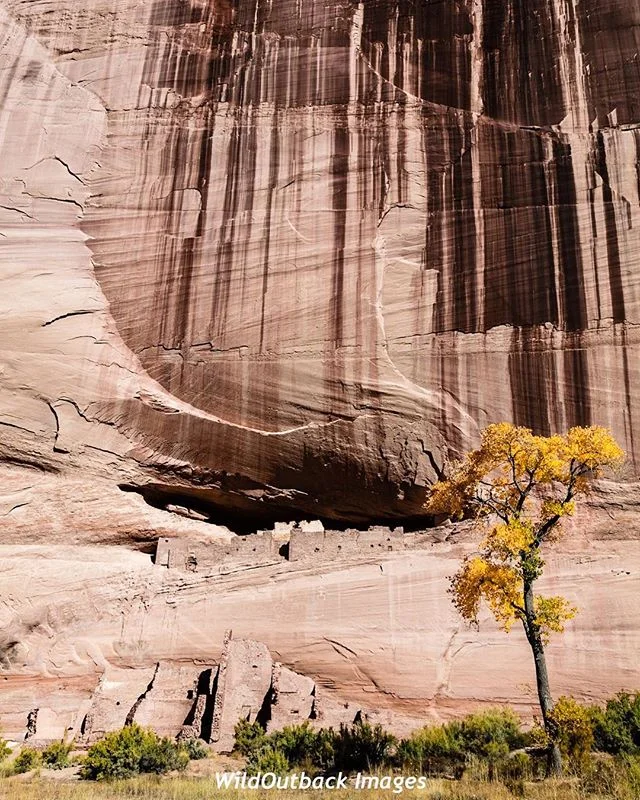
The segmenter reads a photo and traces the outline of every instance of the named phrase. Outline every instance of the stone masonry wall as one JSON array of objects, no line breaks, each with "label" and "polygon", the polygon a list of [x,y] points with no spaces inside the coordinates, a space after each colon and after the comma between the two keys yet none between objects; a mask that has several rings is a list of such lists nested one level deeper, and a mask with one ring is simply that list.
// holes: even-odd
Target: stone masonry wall
[{"label": "stone masonry wall", "polygon": [[162,537],[158,539],[155,560],[156,566],[196,572],[224,565],[264,565],[286,561],[333,561],[340,558],[366,557],[391,552],[422,548],[446,540],[453,530],[447,525],[418,532],[407,533],[400,527],[392,529],[384,526],[374,526],[365,531],[350,529],[344,531],[324,530],[319,522],[287,525],[280,524],[272,531],[261,531],[255,534],[239,536],[229,542],[200,542],[186,539]]}]

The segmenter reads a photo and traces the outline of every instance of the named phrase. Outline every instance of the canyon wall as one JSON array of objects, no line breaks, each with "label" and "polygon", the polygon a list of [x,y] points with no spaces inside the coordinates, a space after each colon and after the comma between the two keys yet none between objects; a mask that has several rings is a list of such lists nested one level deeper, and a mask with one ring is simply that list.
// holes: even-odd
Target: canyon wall
[{"label": "canyon wall", "polygon": [[600,505],[592,505],[551,565],[552,583],[583,607],[581,615],[550,658],[556,689],[590,699],[638,685],[638,629],[631,605],[639,575],[637,483],[639,443],[640,197],[640,0],[84,0],[0,0],[0,491],[2,724],[10,735],[22,736],[30,710],[55,737],[79,723],[101,685],[121,681],[136,702],[161,662],[177,669],[217,663],[225,629],[265,642],[275,658],[345,701],[423,718],[461,713],[474,705],[509,700],[529,715],[535,699],[525,645],[484,623],[481,636],[462,627],[446,597],[446,579],[467,549],[456,543],[321,564],[278,562],[214,575],[158,569],[150,562],[158,536],[235,547],[230,530],[257,530],[277,520],[316,519],[361,527],[376,522],[418,524],[428,487],[445,463],[476,443],[483,425],[507,419],[544,433],[590,423],[609,426],[628,452],[627,465]]},{"label": "canyon wall", "polygon": [[[46,544],[0,545],[2,565],[0,608],[0,723],[4,736],[21,741],[31,712],[38,708],[35,736],[41,740],[92,735],[121,726],[128,716],[168,734],[178,734],[194,702],[193,683],[199,674],[221,663],[226,630],[232,626],[234,638],[258,640],[268,647],[273,660],[314,682],[318,725],[352,721],[360,709],[376,712],[371,718],[402,734],[431,720],[443,719],[508,702],[530,722],[537,710],[534,665],[523,631],[515,626],[509,635],[498,629],[487,611],[482,612],[479,629],[464,624],[447,595],[448,579],[478,539],[473,531],[454,525],[442,541],[428,537],[421,548],[389,551],[371,547],[335,556],[247,565],[198,563],[197,572],[154,565],[151,556],[120,546]],[[566,528],[565,535],[549,555],[543,591],[563,595],[580,608],[562,636],[554,636],[547,652],[554,694],[570,694],[587,703],[604,699],[620,689],[638,690],[640,632],[635,611],[640,585],[640,517],[637,485],[624,496],[614,487],[594,498]],[[292,696],[289,708],[284,697],[271,716],[275,726],[285,724],[295,709],[302,713],[302,696]],[[257,704],[243,700],[229,706],[234,709],[255,709]]]},{"label": "canyon wall", "polygon": [[1,246],[2,250],[2,443],[5,460],[29,460],[67,475],[78,468],[132,487],[156,483],[167,498],[201,508],[276,520],[291,512],[358,521],[419,515],[425,490],[446,460],[475,442],[481,426],[507,418],[545,433],[575,424],[609,424],[636,464],[640,197],[638,175],[640,70],[638,0],[528,0],[451,2],[282,0],[90,0],[80,8],[69,0],[2,0]]}]

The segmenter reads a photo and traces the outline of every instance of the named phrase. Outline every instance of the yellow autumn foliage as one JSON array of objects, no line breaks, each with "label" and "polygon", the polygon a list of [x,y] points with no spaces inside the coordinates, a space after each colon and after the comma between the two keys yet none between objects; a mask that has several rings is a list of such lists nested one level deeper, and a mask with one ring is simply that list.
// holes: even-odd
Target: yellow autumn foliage
[{"label": "yellow autumn foliage", "polygon": [[506,562],[518,558],[521,552],[530,550],[534,542],[535,532],[532,521],[524,519],[514,519],[506,523],[501,523],[492,527],[483,543],[482,549],[491,557],[496,556]]},{"label": "yellow autumn foliage", "polygon": [[516,608],[522,606],[522,599],[517,572],[513,568],[503,564],[492,563],[477,555],[466,560],[461,569],[451,580],[451,589],[454,604],[463,618],[471,622],[477,623],[481,599],[486,602],[499,624],[508,631],[518,617]]},{"label": "yellow autumn foliage", "polygon": [[544,597],[539,595],[535,597],[535,610],[537,622],[543,638],[547,642],[551,633],[564,633],[564,624],[575,617],[578,611],[577,607],[561,596]]},{"label": "yellow autumn foliage", "polygon": [[446,513],[454,517],[466,515],[490,517],[490,526],[477,554],[466,559],[451,581],[451,590],[455,606],[465,620],[477,622],[480,604],[484,601],[501,627],[508,631],[516,620],[522,621],[529,636],[532,632],[546,642],[552,633],[562,633],[566,622],[576,616],[577,608],[563,597],[529,596],[528,615],[525,609],[525,586],[531,587],[542,573],[544,565],[540,549],[544,543],[553,541],[563,518],[575,513],[575,498],[588,491],[590,481],[608,467],[617,467],[625,456],[609,431],[603,427],[573,428],[565,435],[536,436],[529,429],[506,423],[489,425],[483,433],[480,448],[468,454],[449,479],[435,485],[426,509],[433,513]]},{"label": "yellow autumn foliage", "polygon": [[[602,427],[573,427],[566,435],[536,436],[529,429],[506,423],[489,425],[483,432],[481,446],[467,455],[448,480],[438,482],[434,487],[426,508],[431,513],[459,517],[466,513],[486,514],[503,510],[507,514],[521,514],[534,495],[544,489],[550,496],[544,498],[547,502],[565,504],[588,489],[589,480],[600,476],[605,468],[618,466],[624,460],[624,453],[608,430]],[[567,504],[560,515],[573,513],[573,507]],[[565,500],[569,488],[572,496]]]}]

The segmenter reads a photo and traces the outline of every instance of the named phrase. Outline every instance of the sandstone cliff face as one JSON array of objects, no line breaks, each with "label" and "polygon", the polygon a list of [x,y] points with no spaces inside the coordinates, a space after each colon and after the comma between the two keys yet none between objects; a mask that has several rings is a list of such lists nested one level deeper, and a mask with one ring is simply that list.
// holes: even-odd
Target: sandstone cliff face
[{"label": "sandstone cliff face", "polygon": [[5,459],[31,450],[35,462],[66,472],[77,465],[126,484],[163,483],[173,499],[277,518],[284,508],[347,519],[416,515],[435,467],[473,442],[481,425],[507,418],[544,432],[588,422],[610,425],[635,459],[640,198],[637,166],[640,74],[637,46],[640,3],[565,0],[443,3],[263,0],[91,0],[87,3],[4,0],[2,7],[2,259],[3,424]]},{"label": "sandstone cliff face", "polygon": [[[31,708],[56,736],[86,712],[101,677],[128,670],[133,700],[143,692],[157,663],[213,662],[225,627],[264,641],[278,659],[345,697],[413,714],[456,712],[474,701],[510,700],[530,705],[530,676],[516,640],[473,639],[460,629],[446,598],[444,578],[464,550],[388,554],[382,565],[345,562],[308,574],[253,573],[210,579],[157,574],[146,553],[103,546],[108,543],[150,550],[157,536],[230,539],[231,533],[200,518],[248,528],[268,520],[314,516],[353,522],[419,516],[426,489],[443,462],[475,442],[480,428],[494,420],[513,420],[545,433],[574,424],[608,424],[629,452],[629,478],[638,460],[640,271],[640,117],[639,0],[464,0],[454,3],[377,0],[0,0],[0,531],[8,559],[0,598],[7,729],[20,733]],[[584,588],[611,584],[615,591],[591,594],[569,642],[577,664],[553,657],[558,690],[593,697],[637,684],[637,629],[628,608],[638,563],[633,490],[614,499],[554,566],[562,589],[577,598]],[[505,671],[477,689],[477,676],[497,661]],[[193,519],[166,514],[165,507],[186,509]],[[478,642],[491,645],[478,660]]]},{"label": "sandstone cliff face", "polygon": [[[260,640],[261,668],[244,659],[228,668],[225,688],[218,677],[216,694],[232,692],[220,713],[220,741],[224,750],[237,715],[257,714],[272,677],[271,658],[314,681],[317,724],[332,725],[353,720],[358,709],[378,712],[372,717],[402,734],[428,720],[446,718],[497,703],[509,703],[531,720],[536,708],[535,675],[524,633],[516,629],[508,637],[483,613],[479,631],[464,625],[449,600],[447,580],[476,539],[453,525],[446,540],[429,542],[420,550],[388,552],[383,548],[327,560],[276,561],[247,569],[234,564],[199,565],[196,573],[152,564],[150,556],[121,547],[37,544],[0,546],[3,567],[0,612],[0,720],[4,735],[21,740],[31,711],[38,709],[35,736],[40,741],[68,735],[94,737],[132,717],[167,734],[178,734],[184,721],[191,726],[194,678],[224,661],[223,643],[227,627],[233,626],[234,638]],[[588,511],[577,518],[549,558],[545,590],[565,595],[581,609],[562,637],[554,637],[548,654],[554,692],[592,701],[640,685],[637,655],[640,641],[635,602],[640,590],[640,533],[637,495],[598,497]],[[296,677],[297,690],[288,702],[287,680],[277,682],[280,695],[270,717],[276,727],[308,716],[309,689]],[[198,691],[205,703],[197,717],[206,718],[208,689]]]}]

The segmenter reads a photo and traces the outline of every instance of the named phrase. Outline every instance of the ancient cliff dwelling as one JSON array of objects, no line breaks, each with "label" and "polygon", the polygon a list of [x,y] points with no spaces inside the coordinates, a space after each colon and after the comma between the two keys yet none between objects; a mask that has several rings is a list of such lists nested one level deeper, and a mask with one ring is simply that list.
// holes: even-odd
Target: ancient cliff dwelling
[{"label": "ancient cliff dwelling", "polygon": [[580,614],[547,652],[556,692],[594,701],[639,685],[640,626],[634,604],[640,592],[640,0],[0,0],[0,727],[7,738],[45,742],[70,734],[85,742],[134,720],[172,736],[189,731],[226,750],[238,715],[278,727],[293,719],[332,724],[367,717],[398,731],[505,702],[527,717],[536,707],[535,682],[523,635],[504,636],[488,617],[477,632],[464,623],[450,603],[447,580],[477,539],[471,525],[434,519],[424,508],[431,487],[492,422],[511,421],[545,435],[579,425],[608,427],[628,455],[623,469],[598,484],[548,559],[548,583],[580,606]]}]

